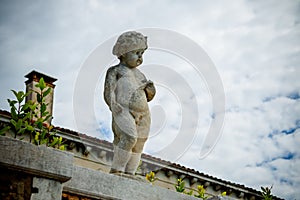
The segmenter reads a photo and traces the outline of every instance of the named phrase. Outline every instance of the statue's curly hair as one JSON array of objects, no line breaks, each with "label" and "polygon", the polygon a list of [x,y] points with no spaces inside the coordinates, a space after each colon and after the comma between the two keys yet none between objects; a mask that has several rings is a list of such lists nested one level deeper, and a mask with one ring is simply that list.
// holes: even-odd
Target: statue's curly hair
[{"label": "statue's curly hair", "polygon": [[144,49],[144,50],[148,48],[147,43],[147,37],[135,31],[129,31],[124,33],[119,36],[115,45],[114,45],[112,53],[118,57],[119,58],[126,53],[131,51],[140,49]]}]

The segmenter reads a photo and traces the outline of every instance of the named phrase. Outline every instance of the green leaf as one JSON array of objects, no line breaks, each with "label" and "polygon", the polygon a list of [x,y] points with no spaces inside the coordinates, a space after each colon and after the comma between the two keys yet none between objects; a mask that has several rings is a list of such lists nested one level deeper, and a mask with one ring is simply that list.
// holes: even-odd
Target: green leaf
[{"label": "green leaf", "polygon": [[42,99],[41,94],[37,93],[37,102],[41,103],[42,101]]},{"label": "green leaf", "polygon": [[49,140],[48,138],[44,138],[46,139],[42,139],[41,144],[48,144]]},{"label": "green leaf", "polygon": [[65,145],[61,145],[59,148],[59,150],[65,150]]},{"label": "green leaf", "polygon": [[31,101],[30,106],[31,111],[35,111],[37,107],[37,104],[36,104],[32,102]]},{"label": "green leaf", "polygon": [[17,132],[18,135],[23,135],[26,129],[27,128],[20,128]]},{"label": "green leaf", "polygon": [[45,97],[51,92],[51,88],[49,87],[43,94],[44,98]]},{"label": "green leaf", "polygon": [[23,102],[25,96],[23,91],[19,91],[18,93],[17,91],[17,96],[16,96],[19,103]]},{"label": "green leaf", "polygon": [[38,128],[38,129],[42,129],[43,125],[44,124],[40,121],[37,121],[36,124]]},{"label": "green leaf", "polygon": [[27,120],[30,119],[31,115],[31,113],[29,112],[25,114],[23,118],[23,120]]},{"label": "green leaf", "polygon": [[17,111],[16,113],[16,108],[12,107],[11,110],[11,115],[12,119],[17,120],[18,118]]},{"label": "green leaf", "polygon": [[16,126],[17,131],[18,130],[21,129],[22,123],[23,123],[22,119],[18,119]]},{"label": "green leaf", "polygon": [[184,192],[184,194],[186,194],[190,196],[192,196],[193,192],[193,190],[188,191],[190,192]]},{"label": "green leaf", "polygon": [[15,105],[17,102],[18,101],[7,99],[8,102],[10,107],[15,107]]},{"label": "green leaf", "polygon": [[[52,116],[51,115],[47,115],[44,120],[45,121],[49,121],[47,120],[52,119]],[[48,111],[47,113],[49,113]]]},{"label": "green leaf", "polygon": [[29,108],[30,110],[31,102],[26,102],[22,107],[21,111],[22,110],[23,111],[27,111]]},{"label": "green leaf", "polygon": [[38,87],[42,92],[46,87],[46,84],[43,78],[43,76],[39,81],[39,83],[34,86]]},{"label": "green leaf", "polygon": [[45,138],[47,133],[45,129],[43,129],[41,134],[41,138]]},{"label": "green leaf", "polygon": [[17,97],[17,92],[14,90],[10,90],[14,93],[15,97]]},{"label": "green leaf", "polygon": [[33,126],[29,125],[26,127],[28,131],[33,132],[34,130]]},{"label": "green leaf", "polygon": [[59,141],[58,137],[53,137],[53,139],[52,143],[48,146],[52,147],[56,145]]},{"label": "green leaf", "polygon": [[[50,113],[47,111],[42,114],[43,117],[47,116],[48,120],[50,116],[51,117],[52,116],[48,114]],[[46,121],[45,119],[44,121]]]},{"label": "green leaf", "polygon": [[17,124],[17,122],[13,119],[10,120],[10,121],[12,125],[16,128]]},{"label": "green leaf", "polygon": [[7,132],[10,130],[10,126],[6,126],[0,130],[0,135],[4,136],[6,133]]},{"label": "green leaf", "polygon": [[42,103],[41,108],[41,110],[40,110],[42,114],[43,115],[46,110],[47,107],[46,104]]}]

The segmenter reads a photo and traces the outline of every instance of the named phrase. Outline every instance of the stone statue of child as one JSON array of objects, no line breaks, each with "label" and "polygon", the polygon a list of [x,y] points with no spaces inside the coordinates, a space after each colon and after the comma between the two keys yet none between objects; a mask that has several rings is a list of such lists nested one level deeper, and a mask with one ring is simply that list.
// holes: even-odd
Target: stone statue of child
[{"label": "stone statue of child", "polygon": [[107,71],[104,89],[104,99],[112,113],[112,128],[114,135],[114,139],[113,143],[114,147],[114,155],[111,168],[110,173],[124,173],[134,175],[138,167],[145,142],[148,138],[151,120],[148,102],[152,100],[156,92],[153,82],[146,79],[145,75],[137,68],[143,61],[142,55],[147,48],[147,38],[140,33],[132,31],[121,34],[113,48],[113,54],[119,58],[120,62],[118,65],[110,67]]}]

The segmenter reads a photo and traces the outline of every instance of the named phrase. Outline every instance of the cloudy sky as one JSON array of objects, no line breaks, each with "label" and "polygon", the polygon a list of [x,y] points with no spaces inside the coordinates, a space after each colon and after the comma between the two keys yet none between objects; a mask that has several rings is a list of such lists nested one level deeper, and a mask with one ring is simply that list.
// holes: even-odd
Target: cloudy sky
[{"label": "cloudy sky", "polygon": [[[1,80],[0,109],[9,110],[6,99],[13,97],[9,89],[24,90],[24,75],[34,69],[57,78],[55,93],[54,118],[54,125],[77,130],[89,135],[112,141],[110,126],[110,114],[103,100],[103,77],[107,68],[118,61],[110,53],[112,45],[118,35],[127,30],[139,30],[148,35],[149,49],[145,54],[145,62],[141,69],[147,77],[156,83],[158,92],[151,105],[153,124],[145,152],[195,169],[213,176],[258,189],[262,186],[273,186],[274,194],[287,199],[299,199],[300,177],[300,152],[300,84],[299,78],[300,50],[300,1],[294,0],[282,1],[278,0],[252,1],[239,0],[225,1],[116,1],[78,0],[22,1],[1,0],[0,5],[0,72]],[[165,149],[172,149],[177,138],[185,137],[187,142],[182,142],[183,149],[176,153],[175,157],[170,154],[158,154]],[[200,159],[200,153],[208,133],[214,147],[204,158]],[[209,129],[220,116],[222,129],[210,134]],[[217,104],[225,105],[225,109],[216,110]],[[180,51],[186,47],[190,47],[185,55]],[[205,72],[205,62],[209,68],[210,75]],[[164,43],[173,45],[165,47]],[[167,38],[165,33],[171,33]],[[224,121],[222,117],[225,112]]]}]

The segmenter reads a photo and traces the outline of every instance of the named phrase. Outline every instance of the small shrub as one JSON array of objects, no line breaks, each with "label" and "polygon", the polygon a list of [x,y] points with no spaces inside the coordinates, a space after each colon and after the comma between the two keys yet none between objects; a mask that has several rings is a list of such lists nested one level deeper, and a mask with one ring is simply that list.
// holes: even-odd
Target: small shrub
[{"label": "small shrub", "polygon": [[175,188],[177,192],[182,193],[185,191],[185,182],[180,178],[181,179],[177,179],[177,185],[175,185]]},{"label": "small shrub", "polygon": [[[47,121],[53,117],[51,116],[47,110],[48,105],[44,99],[51,93],[51,88],[46,89],[46,84],[43,78],[41,78],[38,84],[34,85],[40,90],[38,91],[30,91],[26,93],[22,91],[17,92],[13,90],[12,91],[16,99],[17,100],[13,100],[7,99],[10,107],[11,119],[8,125],[0,130],[0,135],[4,135],[10,131],[14,134],[14,138],[21,137],[18,139],[23,139],[25,134],[29,134],[29,142],[32,142],[37,145],[44,145],[64,150],[66,145],[63,144],[62,137],[57,137],[52,125],[48,125]],[[37,94],[37,102],[30,101],[24,102],[27,96],[33,92]]]},{"label": "small shrub", "polygon": [[262,187],[261,186],[261,191],[262,189],[261,193],[264,199],[265,200],[272,200],[272,196],[271,191],[273,186],[269,187],[271,188],[265,187],[266,188]]},{"label": "small shrub", "polygon": [[159,179],[155,177],[155,173],[152,171],[146,174],[146,180],[147,180],[151,183],[152,183],[157,180]]},{"label": "small shrub", "polygon": [[194,197],[200,198],[204,200],[208,199],[208,197],[210,197],[205,194],[206,190],[205,190],[203,185],[198,185],[197,188],[197,192],[198,194],[193,196],[196,196]]}]

